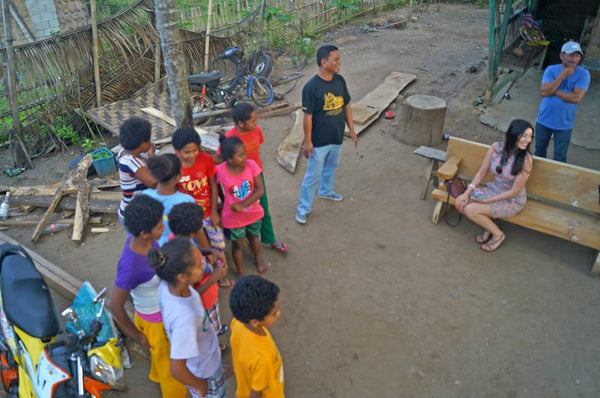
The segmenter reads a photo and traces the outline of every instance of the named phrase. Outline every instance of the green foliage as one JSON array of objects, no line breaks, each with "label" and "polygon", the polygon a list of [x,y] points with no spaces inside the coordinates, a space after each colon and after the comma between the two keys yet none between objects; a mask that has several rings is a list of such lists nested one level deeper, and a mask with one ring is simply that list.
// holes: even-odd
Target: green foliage
[{"label": "green foliage", "polygon": [[73,129],[71,125],[69,125],[66,117],[61,116],[56,118],[55,122],[50,126],[50,130],[59,138],[67,143],[77,144],[81,142],[78,132]]},{"label": "green foliage", "polygon": [[136,0],[97,0],[97,10],[99,19],[103,19],[114,15],[135,3]]},{"label": "green foliage", "polygon": [[361,1],[362,0],[332,0],[330,3],[330,8],[337,7],[337,9],[341,12],[345,11],[351,13],[353,13],[359,10],[359,5]]},{"label": "green foliage", "polygon": [[86,138],[81,142],[81,148],[86,152],[84,153],[88,153],[92,151],[96,145],[96,141],[94,139]]}]

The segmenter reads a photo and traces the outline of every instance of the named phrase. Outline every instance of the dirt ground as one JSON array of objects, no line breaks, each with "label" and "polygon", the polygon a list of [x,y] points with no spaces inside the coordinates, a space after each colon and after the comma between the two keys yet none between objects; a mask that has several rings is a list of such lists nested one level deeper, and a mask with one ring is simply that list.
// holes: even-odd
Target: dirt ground
[{"label": "dirt ground", "polygon": [[[284,359],[287,397],[593,397],[600,391],[600,344],[596,335],[600,319],[596,305],[600,300],[599,280],[589,276],[594,251],[570,242],[501,222],[507,238],[501,249],[491,255],[480,250],[473,240],[479,228],[465,219],[457,228],[430,222],[434,201],[418,199],[426,160],[411,154],[414,149],[392,138],[398,122],[381,119],[360,135],[358,152],[347,139],[336,181],[336,190],[346,197],[340,204],[317,199],[306,225],[298,225],[293,218],[306,161],[301,159],[296,174],[289,174],[274,161],[277,147],[289,130],[289,117],[260,120],[267,140],[262,150],[271,209],[278,237],[290,244],[291,250],[284,257],[264,247],[263,256],[270,268],[267,277],[281,286],[281,320],[271,330]],[[339,45],[342,57],[341,75],[345,76],[354,100],[358,100],[383,81],[393,71],[413,73],[418,79],[401,94],[430,94],[447,100],[446,133],[486,143],[501,139],[504,134],[478,123],[482,110],[471,103],[484,92],[487,79],[488,9],[462,3],[442,4],[439,14],[434,7],[416,14],[418,20],[402,29],[362,33],[359,28],[369,21],[368,17],[326,35],[322,41]],[[95,286],[111,285],[125,236],[115,216],[111,220],[111,233],[87,237],[81,246],[74,245],[66,232],[44,237],[34,246],[28,241],[34,228],[12,228],[6,232],[81,279],[91,280]],[[16,182],[25,185],[60,180],[73,153],[36,162],[36,169],[23,174]],[[110,395],[159,397],[158,389],[147,382],[140,368],[129,376],[130,392]],[[598,168],[599,153],[572,146],[570,154],[590,167]],[[227,292],[221,290],[220,299],[223,321],[230,321]],[[409,12],[401,8],[382,17],[394,19]],[[315,64],[305,68],[305,81],[316,72]],[[287,100],[300,102],[300,85]],[[229,396],[234,397],[234,380],[229,381]],[[11,182],[2,175],[0,185]]]}]

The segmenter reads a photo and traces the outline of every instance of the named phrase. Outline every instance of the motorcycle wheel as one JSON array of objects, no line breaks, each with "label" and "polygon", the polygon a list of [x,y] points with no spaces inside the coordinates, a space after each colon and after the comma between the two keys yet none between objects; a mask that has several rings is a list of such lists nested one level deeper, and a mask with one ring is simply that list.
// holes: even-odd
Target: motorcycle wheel
[{"label": "motorcycle wheel", "polygon": [[201,92],[190,92],[191,102],[191,107],[193,120],[195,125],[204,126],[208,126],[212,124],[216,116],[211,115],[200,117],[194,117],[195,114],[197,114],[214,110],[214,101],[206,95],[203,102],[201,100]]},{"label": "motorcycle wheel", "polygon": [[252,70],[255,75],[259,77],[268,77],[273,69],[274,62],[273,57],[268,54],[264,52],[259,52],[261,53],[256,54],[255,58],[252,63]]},{"label": "motorcycle wheel", "polygon": [[252,99],[257,105],[262,106],[266,106],[272,103],[274,98],[274,93],[273,88],[269,80],[264,77],[257,77],[251,82],[250,91],[250,95]]}]

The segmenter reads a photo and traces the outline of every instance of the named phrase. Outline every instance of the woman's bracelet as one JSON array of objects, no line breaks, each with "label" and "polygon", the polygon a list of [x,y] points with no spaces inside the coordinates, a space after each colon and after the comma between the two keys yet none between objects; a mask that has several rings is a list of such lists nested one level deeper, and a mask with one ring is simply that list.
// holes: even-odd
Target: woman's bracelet
[{"label": "woman's bracelet", "polygon": [[476,188],[476,186],[472,184],[469,184],[467,188],[467,189],[472,188],[474,191]]}]

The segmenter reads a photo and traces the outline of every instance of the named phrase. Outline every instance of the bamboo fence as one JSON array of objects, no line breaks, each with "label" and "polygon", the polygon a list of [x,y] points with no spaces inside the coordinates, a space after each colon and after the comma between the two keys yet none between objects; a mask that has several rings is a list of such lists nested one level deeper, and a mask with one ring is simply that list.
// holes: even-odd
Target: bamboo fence
[{"label": "bamboo fence", "polygon": [[[17,95],[21,122],[29,136],[41,134],[27,126],[51,125],[57,116],[71,116],[74,109],[87,110],[96,106],[91,36],[91,26],[36,42],[14,47],[17,69]],[[102,104],[125,99],[145,85],[155,81],[157,69],[164,75],[157,61],[158,35],[153,25],[153,2],[149,0],[140,0],[134,5],[117,15],[99,22],[98,27],[101,53],[99,58],[102,96]],[[267,22],[263,30],[267,38],[301,39],[331,28],[359,15],[376,12],[398,4],[397,0],[267,0],[267,6],[271,11],[271,19],[274,23]],[[261,0],[214,0],[210,52],[211,59],[232,44],[250,48],[255,42]],[[204,61],[204,41],[208,13],[201,5],[181,13],[182,37],[189,73],[202,72]],[[0,137],[7,134],[12,125],[11,112],[9,108],[6,69],[6,50],[0,47]],[[279,21],[277,16],[287,14],[286,22]]]}]

